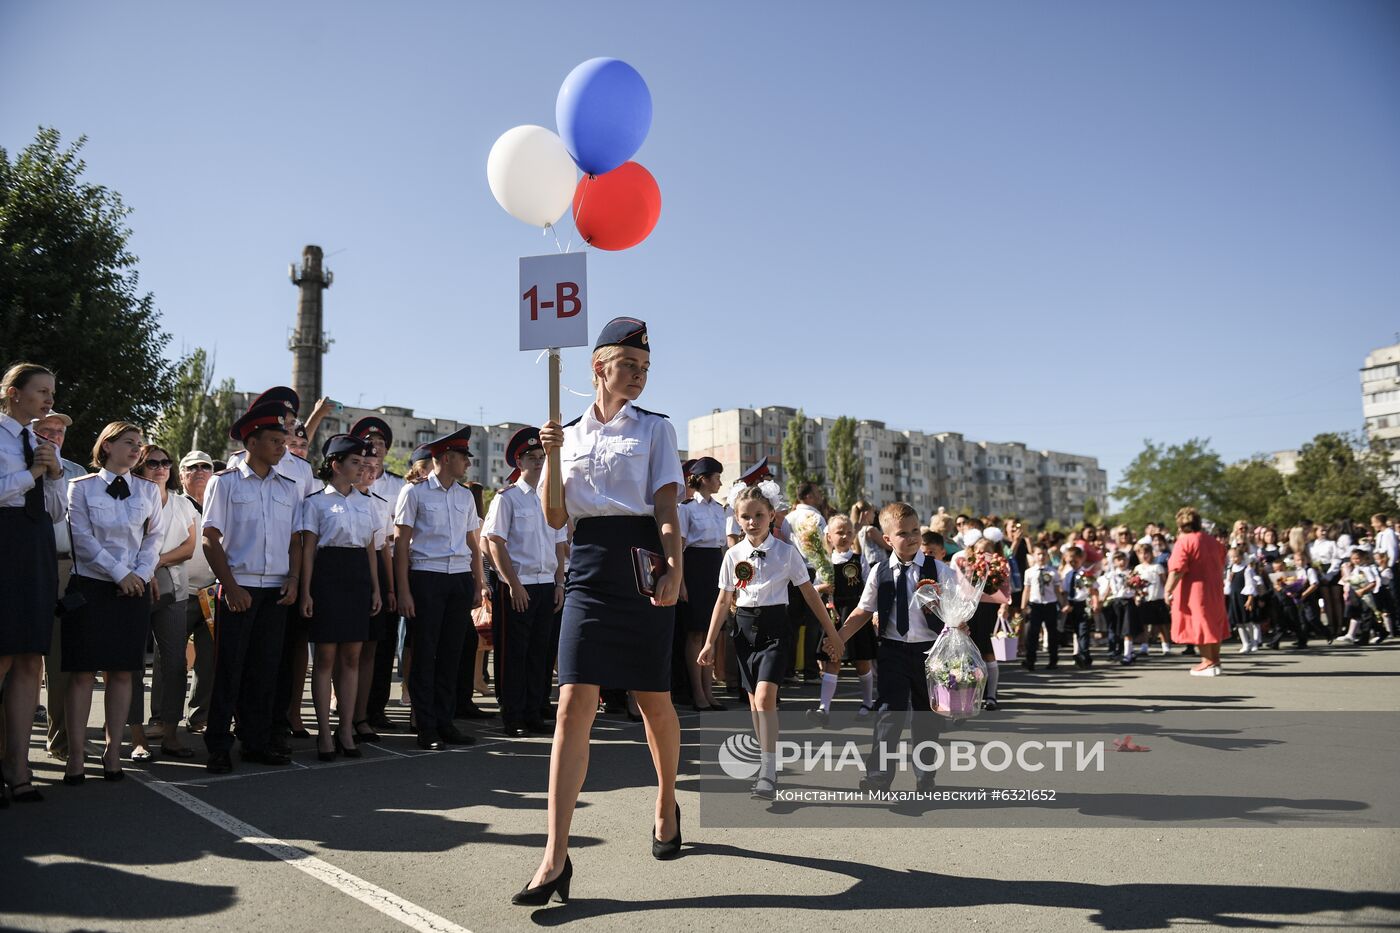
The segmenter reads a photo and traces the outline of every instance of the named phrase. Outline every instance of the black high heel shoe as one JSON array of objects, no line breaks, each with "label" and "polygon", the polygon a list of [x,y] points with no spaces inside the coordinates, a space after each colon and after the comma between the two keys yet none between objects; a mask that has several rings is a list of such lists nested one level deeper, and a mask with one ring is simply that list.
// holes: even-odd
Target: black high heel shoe
[{"label": "black high heel shoe", "polygon": [[552,895],[558,892],[561,903],[567,903],[572,873],[571,857],[566,856],[565,864],[557,877],[536,887],[527,886],[512,897],[511,904],[522,906],[541,906],[548,903]]},{"label": "black high heel shoe", "polygon": [[338,734],[335,734],[334,741],[336,751],[347,758],[359,758],[363,757],[363,753],[359,747],[346,747],[343,743]]},{"label": "black high heel shoe", "polygon": [[682,836],[680,824],[680,808],[677,802],[676,807],[676,834],[671,840],[663,841],[656,838],[654,832],[650,832],[651,840],[651,852],[654,858],[661,860],[672,860],[680,854],[682,843]]},{"label": "black high heel shoe", "polygon": [[322,751],[319,747],[319,742],[317,749],[317,757],[319,762],[327,762],[334,761],[338,753],[340,743],[337,738],[336,745],[331,751]]}]

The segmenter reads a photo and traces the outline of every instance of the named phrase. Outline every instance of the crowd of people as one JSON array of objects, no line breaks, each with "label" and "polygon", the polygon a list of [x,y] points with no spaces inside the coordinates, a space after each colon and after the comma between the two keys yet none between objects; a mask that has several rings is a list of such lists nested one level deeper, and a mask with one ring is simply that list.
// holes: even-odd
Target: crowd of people
[{"label": "crowd of people", "polygon": [[[968,630],[988,666],[985,706],[999,707],[996,638],[1016,637],[1022,667],[1055,669],[1064,650],[1081,669],[1103,657],[1125,666],[1177,646],[1200,657],[1192,675],[1221,674],[1220,643],[1235,637],[1242,653],[1324,639],[1335,646],[1381,642],[1395,633],[1397,534],[1387,515],[1371,516],[1369,528],[1303,523],[1293,528],[1210,525],[1185,508],[1173,528],[1085,525],[1072,532],[1027,530],[1019,520],[938,512],[925,521],[902,503],[831,510],[820,484],[803,483],[790,503],[763,460],[728,482],[712,457],[678,463],[670,422],[634,405],[649,366],[644,323],[618,318],[595,348],[595,406],[575,423],[522,429],[508,442],[509,484],[490,493],[463,481],[471,456],[469,427],[417,447],[405,477],[384,469],[393,431],[373,416],[309,449],[319,418],[297,421],[300,400],[285,386],[264,391],[231,428],[239,450],[224,462],[202,451],[167,450],[127,421],[105,426],[85,467],[62,456],[69,418],[54,409],[59,385],[43,365],[14,364],[0,386],[0,677],[4,677],[4,786],[0,802],[40,800],[27,757],[36,708],[47,721],[47,753],[65,763],[65,785],[84,782],[88,715],[99,675],[103,686],[102,778],[121,781],[123,759],[196,758],[187,736],[202,736],[208,771],[230,772],[236,738],[243,760],[277,767],[291,762],[291,737],[312,738],[301,713],[309,676],[318,759],[352,756],[401,726],[388,716],[395,661],[407,691],[410,733],[425,751],[475,741],[454,721],[492,718],[474,702],[487,653],[505,735],[553,735],[560,764],[551,775],[551,841],[530,894],[560,877],[567,862],[567,816],[582,784],[588,729],[599,708],[647,720],[659,781],[654,851],[662,858],[679,846],[674,701],[702,710],[724,709],[723,692],[745,695],[765,752],[754,796],[774,797],[774,718],[783,686],[820,685],[808,718],[825,727],[847,664],[878,744],[897,741],[905,709],[929,708],[921,658],[943,627],[914,597],[917,583],[968,572],[969,562],[1005,568],[984,591]],[[565,451],[563,502],[545,501],[548,450]],[[150,694],[144,689],[147,646],[153,645]],[[889,775],[871,773],[869,787],[888,786]]]}]

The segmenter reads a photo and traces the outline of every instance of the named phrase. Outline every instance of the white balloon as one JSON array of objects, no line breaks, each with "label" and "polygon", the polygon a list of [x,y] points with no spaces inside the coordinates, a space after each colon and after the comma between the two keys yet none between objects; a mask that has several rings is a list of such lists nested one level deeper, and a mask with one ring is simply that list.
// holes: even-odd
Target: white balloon
[{"label": "white balloon", "polygon": [[570,207],[577,182],[577,169],[562,141],[555,133],[543,127],[532,125],[521,125],[509,130],[500,136],[491,149],[487,163],[488,184],[497,202],[512,216],[533,226],[544,227],[555,223]]}]

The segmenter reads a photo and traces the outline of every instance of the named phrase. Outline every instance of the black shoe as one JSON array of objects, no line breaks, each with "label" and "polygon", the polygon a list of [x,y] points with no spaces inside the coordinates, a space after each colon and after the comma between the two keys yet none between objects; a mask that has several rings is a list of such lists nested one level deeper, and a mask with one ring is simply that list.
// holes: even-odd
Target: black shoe
[{"label": "black shoe", "polygon": [[525,726],[528,733],[536,735],[553,735],[555,728],[554,723],[546,720],[531,720],[526,722]]},{"label": "black shoe", "polygon": [[1052,660],[1046,664],[1046,670],[1053,670],[1058,668],[1058,660]]},{"label": "black shoe", "polygon": [[661,860],[673,859],[680,854],[682,842],[682,835],[680,825],[680,808],[677,802],[675,811],[677,824],[675,836],[669,841],[660,841],[652,832],[651,845],[651,852],[654,858]]},{"label": "black shoe", "polygon": [[777,788],[776,781],[760,776],[751,789],[751,798],[772,801],[776,799]]},{"label": "black shoe", "polygon": [[984,699],[983,704],[984,709],[990,711],[995,711],[999,709],[999,705],[997,699],[994,697],[991,697]]},{"label": "black shoe", "polygon": [[717,702],[706,707],[707,710],[714,711],[723,711],[727,710],[727,706],[726,706]]},{"label": "black shoe", "polygon": [[890,783],[881,778],[873,778],[869,776],[861,777],[859,785],[859,790],[863,792],[888,792],[890,787]]},{"label": "black shoe", "polygon": [[916,778],[916,791],[923,793],[927,793],[935,791],[936,773],[927,773]]},{"label": "black shoe", "polygon": [[567,855],[565,863],[558,877],[535,887],[527,886],[512,897],[511,904],[522,906],[541,906],[547,904],[552,896],[557,892],[561,903],[567,903],[572,873],[571,859]]},{"label": "black shoe", "polygon": [[273,735],[269,742],[268,749],[272,751],[290,757],[292,750],[290,745],[285,735]]},{"label": "black shoe", "polygon": [[492,714],[481,709],[474,704],[467,704],[459,707],[456,712],[454,718],[468,720],[482,720],[494,718]]},{"label": "black shoe", "polygon": [[465,734],[455,727],[451,726],[444,729],[440,729],[438,735],[440,740],[444,743],[450,745],[471,745],[475,743],[475,737]]},{"label": "black shoe", "polygon": [[334,761],[338,754],[338,750],[333,748],[331,751],[321,751],[318,746],[317,753],[318,761],[325,762],[329,762]]},{"label": "black shoe", "polygon": [[420,749],[429,750],[443,750],[446,746],[437,738],[431,735],[424,733],[420,733],[417,737],[417,744]]},{"label": "black shoe", "polygon": [[363,752],[358,746],[348,747],[344,745],[338,733],[334,737],[334,743],[336,752],[348,758],[359,758],[363,757]]},{"label": "black shoe", "polygon": [[8,786],[10,799],[17,803],[36,803],[44,801],[43,795],[34,787],[31,779],[18,784],[7,781],[4,783]]},{"label": "black shoe", "polygon": [[1182,656],[1194,656],[1197,654],[1195,646],[1189,645],[1182,651]]},{"label": "black shoe", "polygon": [[[368,720],[363,720],[352,723],[355,733],[355,738],[357,743],[362,742],[376,743],[381,741],[381,737],[371,728]],[[361,726],[368,730],[364,732],[359,731]]]},{"label": "black shoe", "polygon": [[825,728],[829,727],[830,717],[829,712],[818,707],[806,710],[806,716],[807,720],[815,725]]},{"label": "black shoe", "polygon": [[85,782],[85,773],[80,772],[76,774],[69,774],[65,773],[63,776],[63,784],[66,786],[76,786]]},{"label": "black shoe", "polygon": [[241,758],[246,762],[250,762],[273,766],[285,766],[291,763],[291,755],[270,745],[267,749],[254,751],[244,750],[241,754]]},{"label": "black shoe", "polygon": [[1025,670],[1033,672],[1036,668],[1034,661],[1028,658],[1022,661],[1022,666]]},{"label": "black shoe", "polygon": [[524,737],[528,735],[530,731],[524,723],[511,721],[503,724],[502,730],[505,735],[511,737]]},{"label": "black shoe", "polygon": [[108,770],[104,768],[103,773],[104,780],[110,782],[118,782],[124,780],[126,776],[124,771],[120,770]]},{"label": "black shoe", "polygon": [[229,752],[218,752],[211,753],[206,763],[206,770],[212,773],[219,774],[224,774],[229,773],[233,770],[233,766]]},{"label": "black shoe", "polygon": [[387,732],[392,733],[398,731],[396,725],[391,721],[385,717],[373,717],[364,721],[371,728],[380,733]]}]

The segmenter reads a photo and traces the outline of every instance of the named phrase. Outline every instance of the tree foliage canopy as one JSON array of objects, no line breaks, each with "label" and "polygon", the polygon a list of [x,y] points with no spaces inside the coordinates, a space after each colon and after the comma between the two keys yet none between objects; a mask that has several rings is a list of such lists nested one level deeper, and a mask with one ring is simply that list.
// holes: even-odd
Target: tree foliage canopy
[{"label": "tree foliage canopy", "polygon": [[863,496],[863,467],[856,443],[856,422],[854,418],[843,416],[836,419],[828,433],[825,456],[826,474],[833,487],[833,505],[840,513],[848,513],[854,502]]}]

